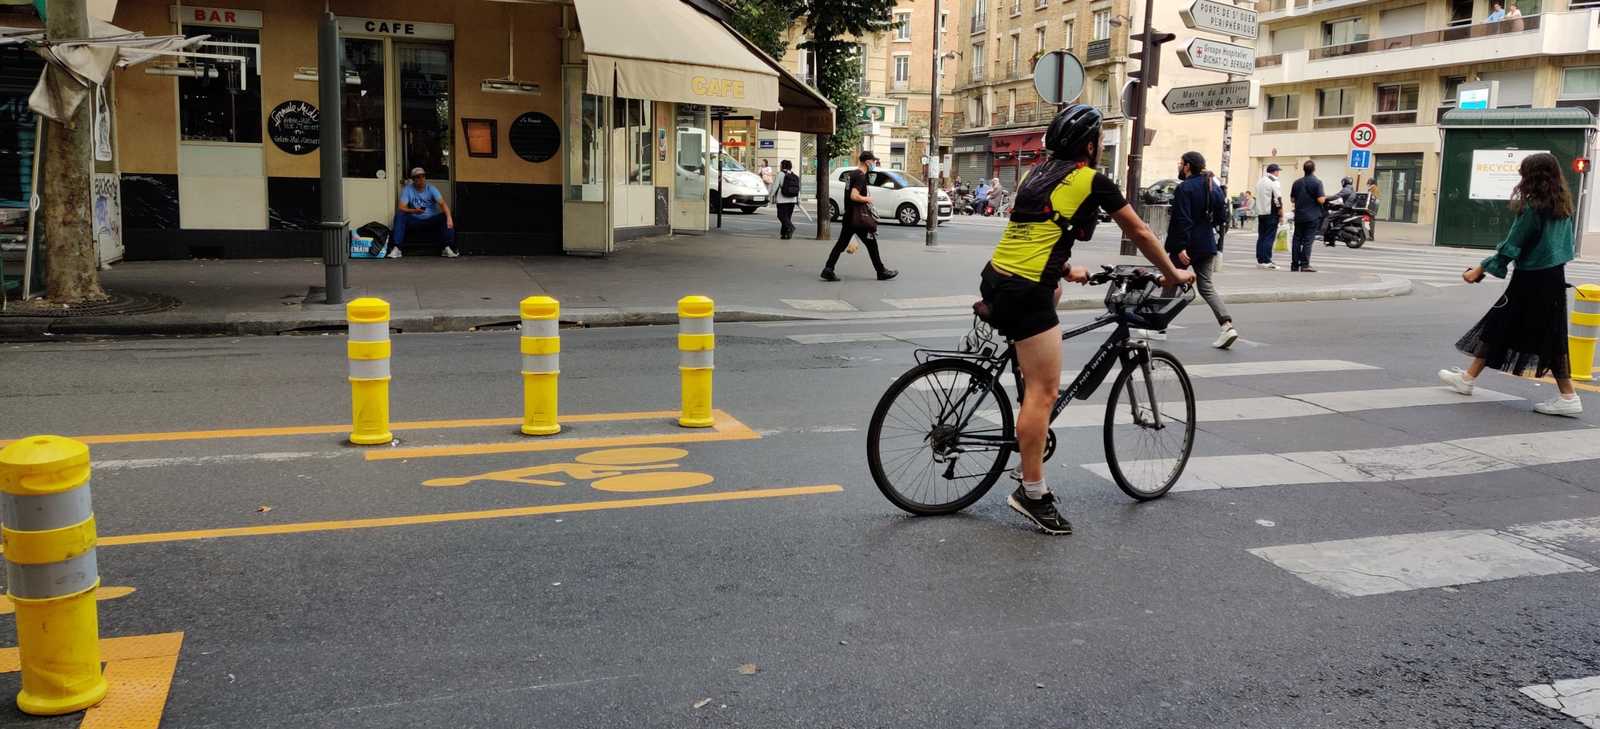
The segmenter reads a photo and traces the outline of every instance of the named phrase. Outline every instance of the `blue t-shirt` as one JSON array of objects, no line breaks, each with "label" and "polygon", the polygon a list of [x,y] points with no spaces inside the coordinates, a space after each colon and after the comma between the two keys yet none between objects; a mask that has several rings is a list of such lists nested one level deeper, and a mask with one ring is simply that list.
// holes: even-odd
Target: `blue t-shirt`
[{"label": "blue t-shirt", "polygon": [[413,185],[408,183],[403,188],[400,195],[400,201],[406,208],[421,209],[422,213],[417,213],[418,217],[426,219],[433,217],[441,213],[442,196],[439,190],[429,183],[424,189],[419,191]]}]

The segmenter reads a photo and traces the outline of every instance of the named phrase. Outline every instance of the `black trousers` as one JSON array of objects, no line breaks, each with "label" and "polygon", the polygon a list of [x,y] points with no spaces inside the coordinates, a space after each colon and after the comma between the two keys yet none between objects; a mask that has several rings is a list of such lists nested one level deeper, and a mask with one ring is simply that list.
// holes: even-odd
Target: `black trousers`
[{"label": "black trousers", "polygon": [[1312,249],[1321,227],[1321,221],[1302,221],[1296,220],[1293,232],[1293,242],[1291,248],[1291,270],[1299,270],[1309,266]]},{"label": "black trousers", "polygon": [[787,239],[791,238],[795,230],[792,219],[795,203],[776,203],[777,215],[781,225],[780,230],[780,234],[783,239]]},{"label": "black trousers", "polygon": [[868,251],[872,263],[876,271],[881,272],[885,270],[880,254],[875,234],[863,231],[859,231],[846,222],[841,225],[842,230],[839,238],[829,255],[824,270],[830,271],[834,270],[840,256],[845,251],[852,236],[859,236]]}]

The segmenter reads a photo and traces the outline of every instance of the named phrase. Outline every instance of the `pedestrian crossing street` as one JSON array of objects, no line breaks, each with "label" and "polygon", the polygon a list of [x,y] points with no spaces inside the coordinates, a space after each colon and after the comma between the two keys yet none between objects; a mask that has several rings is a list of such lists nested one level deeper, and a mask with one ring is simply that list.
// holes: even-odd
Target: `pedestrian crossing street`
[{"label": "pedestrian crossing street", "polygon": [[[1319,244],[1313,247],[1311,258],[1312,267],[1321,270],[1380,274],[1409,279],[1414,283],[1436,288],[1443,288],[1466,285],[1461,279],[1461,273],[1479,262],[1491,252],[1486,250],[1412,246],[1388,246],[1369,244],[1359,249],[1350,249],[1343,246],[1329,247]],[[1600,283],[1600,263],[1589,261],[1573,261],[1566,266],[1568,281],[1574,284]],[[1223,266],[1238,269],[1255,268],[1253,254],[1240,247],[1237,254],[1231,246]],[[1274,261],[1287,273],[1288,253],[1274,253]],[[1501,282],[1490,276],[1485,284]]]}]

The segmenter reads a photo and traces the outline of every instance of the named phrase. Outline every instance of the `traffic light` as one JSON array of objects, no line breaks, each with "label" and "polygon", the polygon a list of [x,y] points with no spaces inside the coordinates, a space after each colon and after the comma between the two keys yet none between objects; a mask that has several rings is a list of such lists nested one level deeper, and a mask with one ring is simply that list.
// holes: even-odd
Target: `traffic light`
[{"label": "traffic light", "polygon": [[1578,157],[1573,160],[1572,165],[1573,171],[1578,174],[1586,174],[1591,168],[1591,162],[1588,158]]},{"label": "traffic light", "polygon": [[1141,64],[1138,70],[1129,72],[1129,76],[1139,81],[1148,89],[1159,85],[1160,46],[1176,39],[1175,33],[1159,33],[1151,29],[1148,42],[1142,33],[1137,36],[1130,36],[1129,41],[1138,41],[1143,44],[1140,50],[1129,53],[1130,58],[1139,59]]}]

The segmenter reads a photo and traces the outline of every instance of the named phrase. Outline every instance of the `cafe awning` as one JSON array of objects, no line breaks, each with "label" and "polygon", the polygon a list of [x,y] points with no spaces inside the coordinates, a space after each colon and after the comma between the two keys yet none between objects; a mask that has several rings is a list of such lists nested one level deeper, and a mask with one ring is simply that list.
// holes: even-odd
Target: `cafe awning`
[{"label": "cafe awning", "polygon": [[592,94],[758,110],[763,113],[763,126],[780,130],[830,134],[833,130],[833,107],[829,102],[718,20],[678,0],[575,0],[587,61],[586,91]]}]

